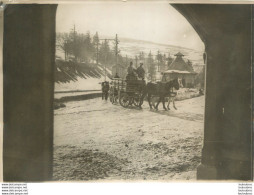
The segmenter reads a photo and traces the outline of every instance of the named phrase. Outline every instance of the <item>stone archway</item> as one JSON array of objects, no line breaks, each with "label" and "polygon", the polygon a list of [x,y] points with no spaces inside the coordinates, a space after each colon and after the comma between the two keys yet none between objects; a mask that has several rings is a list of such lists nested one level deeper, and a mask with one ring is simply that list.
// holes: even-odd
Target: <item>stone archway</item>
[{"label": "stone archway", "polygon": [[198,33],[204,43],[207,57],[206,62],[207,67],[206,76],[206,100],[205,113],[204,144],[202,154],[202,165],[198,166],[197,179],[231,179],[252,180],[252,158],[251,149],[252,145],[251,140],[252,135],[251,130],[251,47],[251,5],[188,5],[174,4],[173,6],[181,13],[182,13]]},{"label": "stone archway", "polygon": [[[4,82],[4,144],[3,155],[4,181],[44,181],[51,180],[52,173],[53,141],[53,102],[55,43],[55,17],[57,5],[8,5],[4,14],[4,47],[3,60]],[[202,155],[202,163],[198,168],[197,179],[235,179],[248,180],[252,179],[251,136],[251,27],[251,5],[205,5],[183,4],[172,4],[187,19],[197,32],[205,44],[207,57],[206,93],[204,145]]]}]

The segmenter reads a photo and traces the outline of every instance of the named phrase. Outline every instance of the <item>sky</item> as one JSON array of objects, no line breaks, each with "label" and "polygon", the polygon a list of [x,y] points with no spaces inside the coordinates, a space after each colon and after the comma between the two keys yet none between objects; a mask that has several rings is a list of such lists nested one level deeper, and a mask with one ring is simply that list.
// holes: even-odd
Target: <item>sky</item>
[{"label": "sky", "polygon": [[171,45],[186,47],[200,51],[204,51],[204,45],[194,29],[182,15],[165,1],[153,2],[141,1],[137,2],[119,1],[114,1],[101,2],[97,1],[95,2],[88,2],[80,4],[59,4],[57,10],[56,32],[68,32],[73,29],[74,23],[78,33],[85,33],[90,30],[91,35],[98,31],[99,35],[114,37],[116,33],[121,41],[121,37],[142,40]]}]

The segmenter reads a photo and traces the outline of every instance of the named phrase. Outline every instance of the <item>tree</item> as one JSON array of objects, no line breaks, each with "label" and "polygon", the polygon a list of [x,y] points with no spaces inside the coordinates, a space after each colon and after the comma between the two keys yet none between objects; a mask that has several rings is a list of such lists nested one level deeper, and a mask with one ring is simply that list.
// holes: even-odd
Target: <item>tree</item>
[{"label": "tree", "polygon": [[187,63],[188,65],[191,70],[194,71],[193,68],[192,63],[188,58]]},{"label": "tree", "polygon": [[101,45],[99,52],[99,58],[100,62],[104,64],[108,64],[110,61],[110,59],[112,55],[112,53],[110,49],[109,44],[107,40],[105,40]]},{"label": "tree", "polygon": [[147,62],[148,70],[148,74],[149,80],[153,81],[155,78],[156,73],[156,69],[153,57],[152,56],[151,50],[148,55]]},{"label": "tree", "polygon": [[173,58],[171,56],[169,52],[167,59],[166,58],[167,62],[168,68],[173,61]]},{"label": "tree", "polygon": [[70,37],[68,33],[58,33],[56,36],[56,48],[59,49],[59,50],[64,52],[65,60],[66,61],[68,57],[71,52],[70,50],[72,49],[70,48],[71,42]]},{"label": "tree", "polygon": [[95,50],[95,55],[94,56],[96,60],[96,64],[98,64],[99,58],[99,36],[97,31],[96,33],[93,37],[93,42],[92,43]]}]

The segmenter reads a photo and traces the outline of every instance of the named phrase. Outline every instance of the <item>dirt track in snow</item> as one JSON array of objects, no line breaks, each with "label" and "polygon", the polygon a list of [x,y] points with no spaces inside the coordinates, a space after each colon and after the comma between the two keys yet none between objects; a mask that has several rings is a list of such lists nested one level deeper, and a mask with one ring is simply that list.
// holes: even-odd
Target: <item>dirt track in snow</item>
[{"label": "dirt track in snow", "polygon": [[126,109],[118,105],[113,105],[109,102],[103,101],[99,98],[89,100],[67,103],[66,107],[55,111],[54,136],[54,180],[97,180],[101,181],[124,180],[138,181],[143,180],[161,180],[165,181],[176,180],[195,180],[196,172],[196,168],[200,162],[201,153],[203,138],[203,126],[204,96],[176,102],[177,110],[164,111],[161,104],[158,111],[149,109],[146,101],[142,110],[134,108]]}]

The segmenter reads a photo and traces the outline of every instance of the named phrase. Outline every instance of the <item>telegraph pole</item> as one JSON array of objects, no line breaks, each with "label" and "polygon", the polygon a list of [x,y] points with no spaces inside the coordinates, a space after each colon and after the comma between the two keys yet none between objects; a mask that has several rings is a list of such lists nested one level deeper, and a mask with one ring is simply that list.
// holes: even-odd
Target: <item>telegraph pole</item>
[{"label": "telegraph pole", "polygon": [[96,45],[96,63],[98,66],[98,62],[99,52],[99,42],[97,42]]},{"label": "telegraph pole", "polygon": [[120,74],[118,72],[119,69],[118,66],[118,52],[119,54],[120,50],[118,50],[118,45],[119,43],[118,36],[116,33],[115,42],[115,49],[116,63],[116,73]]}]

